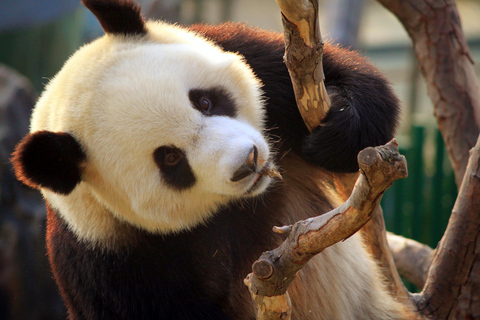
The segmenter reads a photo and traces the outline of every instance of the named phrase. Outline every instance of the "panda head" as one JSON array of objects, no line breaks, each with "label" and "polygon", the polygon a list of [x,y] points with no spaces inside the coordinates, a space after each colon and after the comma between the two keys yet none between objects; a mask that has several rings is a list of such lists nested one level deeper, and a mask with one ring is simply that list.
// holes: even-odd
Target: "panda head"
[{"label": "panda head", "polygon": [[259,174],[264,167],[273,167],[268,143],[263,135],[264,113],[259,80],[239,55],[225,52],[203,38],[178,27],[159,22],[143,22],[137,6],[127,1],[83,1],[96,14],[106,32],[105,36],[83,47],[73,55],[47,87],[37,104],[32,115],[31,132],[18,146],[12,158],[18,178],[30,186],[40,189],[50,206],[58,211],[81,236],[86,232],[81,225],[88,215],[106,224],[108,214],[116,219],[153,232],[173,232],[193,227],[205,221],[221,207],[237,200],[258,195],[265,191],[271,181],[270,177]]}]

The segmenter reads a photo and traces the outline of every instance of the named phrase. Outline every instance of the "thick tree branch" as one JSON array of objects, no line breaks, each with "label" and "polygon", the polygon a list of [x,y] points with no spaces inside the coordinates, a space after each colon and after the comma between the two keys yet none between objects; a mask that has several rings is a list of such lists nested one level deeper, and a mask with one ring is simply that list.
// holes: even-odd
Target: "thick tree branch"
[{"label": "thick tree branch", "polygon": [[396,268],[392,254],[388,246],[386,234],[386,229],[382,209],[379,204],[375,209],[372,217],[368,223],[361,229],[368,249],[380,267],[380,269],[387,280],[387,286],[391,294],[399,301],[412,307],[410,299],[409,293],[405,287]]},{"label": "thick tree branch", "polygon": [[[292,312],[292,306],[290,298],[287,291],[284,294],[271,297],[254,294],[251,288],[251,280],[252,274],[249,274],[244,281],[248,288],[249,288],[256,311],[256,320],[290,320]],[[265,267],[269,269],[269,265],[264,264],[260,262],[257,264],[257,268]],[[258,275],[265,275],[257,270]]]},{"label": "thick tree branch", "polygon": [[433,259],[434,250],[426,245],[420,243],[413,240],[396,235],[392,233],[387,234],[388,245],[392,253],[393,258],[399,274],[411,282],[419,288],[423,288],[425,284],[430,266]]},{"label": "thick tree branch", "polygon": [[329,111],[331,104],[324,83],[324,76],[322,60],[323,54],[323,44],[318,21],[318,0],[275,0],[282,11],[282,19],[284,27],[285,49],[286,47],[284,59],[291,77],[296,99],[297,105],[306,125],[310,132],[318,126]]},{"label": "thick tree branch", "polygon": [[[423,75],[426,80],[429,94],[434,106],[437,120],[449,153],[458,186],[462,184],[469,157],[469,151],[478,138],[480,119],[480,93],[479,82],[473,67],[473,62],[461,28],[459,17],[454,0],[377,0],[399,18],[412,39],[417,58]],[[432,265],[425,289],[421,307],[428,313],[435,314],[435,318],[475,319],[480,317],[480,258],[479,251],[466,250],[466,243],[475,243],[478,238],[478,225],[476,233],[474,229],[475,225],[467,225],[469,215],[478,215],[478,211],[462,212],[458,210],[474,210],[478,196],[469,199],[461,193],[456,204],[442,244],[442,252],[437,250],[436,262]],[[462,260],[454,261],[448,259],[447,252],[464,254],[456,255]],[[464,278],[465,274],[464,266],[473,263],[467,279]],[[447,278],[437,282],[443,269]],[[467,221],[461,222],[459,216],[467,216]],[[447,290],[444,292],[432,290],[432,288]],[[467,173],[466,178],[471,179],[472,173]],[[462,228],[469,231],[462,234]],[[446,263],[445,267],[440,263]]]},{"label": "thick tree branch", "polygon": [[[479,263],[480,231],[478,204],[480,167],[478,145],[472,155],[468,169],[465,169],[469,158],[468,150],[474,145],[479,133],[480,113],[480,94],[478,80],[475,75],[470,54],[461,30],[458,14],[453,0],[379,0],[401,20],[412,39],[421,70],[427,82],[428,91],[434,105],[438,123],[446,144],[455,173],[457,185],[462,186],[448,229],[436,253],[423,292],[417,296],[417,305],[423,314],[439,319],[477,317],[471,302],[479,294],[474,292],[476,275],[480,274],[471,267]],[[363,211],[370,211],[366,220],[370,219],[371,211],[378,201],[370,199],[370,207],[359,209],[350,200],[357,195],[358,185],[350,199],[339,208],[321,217],[304,221],[292,227],[277,229],[290,233],[288,240],[275,250],[264,254],[254,266],[254,271],[246,280],[256,301],[264,301],[261,314],[265,315],[273,300],[266,301],[264,296],[281,297],[281,304],[288,300],[286,289],[296,273],[313,255],[339,240],[340,234],[354,232],[362,225],[357,225],[365,216]],[[299,109],[310,131],[321,122],[326,113],[315,107],[327,99],[318,99],[323,93],[326,98],[323,82],[323,72],[319,73],[315,57],[323,52],[323,45],[315,46],[314,34],[317,26],[317,2],[278,0],[279,6],[282,7],[287,51],[285,59],[290,70]],[[385,248],[377,234],[376,226],[362,230],[371,241],[370,249],[382,266],[391,266],[391,259],[375,246]],[[400,289],[394,272],[386,271],[386,276],[393,282],[392,293]],[[340,178],[340,186],[346,195],[349,189],[348,182]],[[288,318],[289,314],[282,311],[276,313],[277,319]],[[292,71],[300,66],[300,62],[307,62],[300,68],[300,74]],[[367,175],[362,174],[359,180],[368,183]],[[305,83],[302,79],[306,74],[303,70],[310,70]],[[457,308],[463,298],[466,308]],[[320,77],[322,86],[319,91],[316,85]],[[359,211],[356,219],[351,217],[354,210]],[[314,84],[308,84],[308,78],[315,80]],[[288,241],[293,249],[286,251]],[[316,239],[315,234],[323,234],[320,238]]]},{"label": "thick tree branch", "polygon": [[[379,265],[382,273],[387,281],[388,288],[391,294],[399,301],[411,307],[412,305],[411,296],[405,287],[400,276],[406,276],[399,270],[397,271],[395,252],[391,252],[387,240],[386,228],[382,209],[379,204],[375,209],[374,213],[370,221],[361,228],[361,231],[365,240],[365,244],[367,249]],[[357,173],[353,174],[332,174],[333,178],[333,187],[342,201],[346,201],[350,195],[358,175]],[[430,264],[427,264],[425,272],[425,278]],[[405,261],[406,265],[412,261]]]},{"label": "thick tree branch", "polygon": [[[323,47],[318,20],[318,1],[299,1],[277,0],[277,3],[281,9],[284,26],[285,44],[286,48],[285,57],[285,62],[289,70],[295,92],[298,107],[307,126],[310,131],[318,126],[330,108],[330,102],[325,88],[322,61]],[[381,209],[379,208],[371,228],[365,226],[364,233],[368,238],[367,242],[376,258],[382,259],[379,262],[387,279],[391,281],[390,286],[391,291],[398,299],[409,303],[407,293],[395,268],[387,246],[384,231],[385,229]],[[340,197],[345,200],[349,197],[354,184],[357,179],[358,174],[346,174],[342,175],[333,175],[335,189],[339,192]]]},{"label": "thick tree branch", "polygon": [[[384,192],[396,180],[407,176],[406,159],[398,153],[398,145],[394,139],[386,145],[374,148],[366,148],[360,152],[358,158],[361,174],[349,199],[341,206],[323,215],[313,218],[298,222],[292,226],[277,228],[279,232],[288,233],[288,237],[282,245],[272,251],[264,252],[260,258],[254,264],[252,273],[247,277],[246,282],[250,289],[253,297],[263,302],[265,297],[280,296],[281,304],[285,299],[285,294],[296,273],[315,255],[332,245],[351,236],[369,221]],[[257,305],[257,309],[267,313],[266,304]],[[268,319],[283,319],[281,318],[264,318]]]},{"label": "thick tree branch", "polygon": [[377,0],[399,18],[411,38],[420,68],[427,84],[428,92],[433,104],[439,127],[445,140],[450,159],[454,168],[457,186],[461,185],[469,157],[469,150],[474,146],[479,134],[480,118],[480,99],[479,82],[474,70],[473,63],[461,26],[459,17],[454,0]]},{"label": "thick tree branch", "polygon": [[467,284],[472,273],[477,271],[471,269],[477,256],[480,252],[480,136],[470,157],[465,176],[446,231],[437,249],[427,277],[426,284],[422,292],[423,297],[419,303],[419,310],[426,315],[434,315],[438,319],[448,319],[455,315],[459,297],[463,287]]}]

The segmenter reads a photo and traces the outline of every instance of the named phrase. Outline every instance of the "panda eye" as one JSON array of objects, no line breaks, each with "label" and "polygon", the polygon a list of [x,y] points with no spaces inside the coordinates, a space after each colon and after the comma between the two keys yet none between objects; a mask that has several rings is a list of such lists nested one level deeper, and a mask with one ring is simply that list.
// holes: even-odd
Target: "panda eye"
[{"label": "panda eye", "polygon": [[165,154],[164,160],[163,160],[165,165],[170,166],[174,166],[178,164],[183,158],[183,154],[177,149],[171,149],[171,151]]},{"label": "panda eye", "polygon": [[172,187],[178,190],[183,190],[189,188],[195,184],[196,179],[188,162],[188,160],[185,152],[178,148],[172,145],[168,146],[162,146],[157,148],[153,153],[153,159],[160,170],[161,175],[164,181]]},{"label": "panda eye", "polygon": [[221,87],[215,87],[208,89],[190,89],[188,92],[188,97],[191,103],[192,107],[200,112],[205,116],[227,116],[232,118],[236,118],[236,106],[232,96],[228,92],[227,90]]},{"label": "panda eye", "polygon": [[174,147],[167,146],[163,146],[156,149],[153,155],[154,159],[158,166],[165,169],[177,166],[179,164],[183,161],[185,157],[185,153],[181,149]]},{"label": "panda eye", "polygon": [[208,114],[212,106],[212,102],[207,98],[203,97],[201,97],[199,101],[199,105],[201,109],[202,110]]}]

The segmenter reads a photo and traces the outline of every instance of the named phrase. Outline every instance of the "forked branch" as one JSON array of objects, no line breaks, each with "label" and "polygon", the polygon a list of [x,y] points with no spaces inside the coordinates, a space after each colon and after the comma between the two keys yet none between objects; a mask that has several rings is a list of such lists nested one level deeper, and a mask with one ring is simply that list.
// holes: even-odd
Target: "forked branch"
[{"label": "forked branch", "polygon": [[[480,122],[480,87],[466,39],[462,31],[461,20],[454,0],[378,0],[399,19],[411,38],[420,69],[426,81],[428,92],[433,104],[439,128],[442,133],[460,191],[445,234],[435,253],[434,260],[428,274],[419,307],[423,314],[430,315],[435,319],[478,319],[480,315],[479,303],[480,299],[480,222],[479,145],[478,141]],[[469,152],[474,145],[473,152]]]},{"label": "forked branch", "polygon": [[[298,222],[291,226],[276,228],[277,232],[288,233],[288,238],[276,249],[263,253],[259,259],[254,264],[252,272],[245,281],[249,287],[257,305],[257,319],[288,319],[288,312],[281,308],[281,312],[275,311],[277,306],[274,300],[277,295],[282,307],[288,299],[286,293],[297,272],[314,256],[330,246],[351,236],[369,221],[376,206],[380,201],[383,194],[394,181],[407,176],[406,159],[398,153],[398,143],[393,140],[384,146],[366,148],[359,153],[358,160],[361,174],[349,199],[341,206],[323,215],[313,218]],[[276,317],[258,317],[266,312],[273,314]]]}]

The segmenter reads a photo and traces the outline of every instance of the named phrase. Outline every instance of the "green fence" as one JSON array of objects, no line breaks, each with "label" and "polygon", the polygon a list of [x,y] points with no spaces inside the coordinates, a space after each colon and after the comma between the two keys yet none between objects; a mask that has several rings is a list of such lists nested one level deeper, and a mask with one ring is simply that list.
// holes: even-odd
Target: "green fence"
[{"label": "green fence", "polygon": [[457,190],[454,178],[454,174],[449,161],[441,135],[437,129],[430,130],[422,126],[414,126],[411,131],[410,144],[406,146],[400,145],[400,151],[407,159],[409,174],[408,178],[396,181],[383,197],[382,203],[387,229],[397,234],[414,239],[435,248],[444,232],[457,195]]}]

